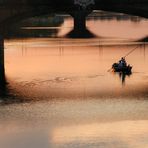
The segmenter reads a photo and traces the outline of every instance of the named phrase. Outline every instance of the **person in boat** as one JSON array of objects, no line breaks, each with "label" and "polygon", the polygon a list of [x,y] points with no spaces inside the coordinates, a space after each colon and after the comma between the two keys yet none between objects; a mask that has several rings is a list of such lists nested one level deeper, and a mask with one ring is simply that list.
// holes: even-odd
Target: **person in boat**
[{"label": "person in boat", "polygon": [[123,56],[119,62],[119,67],[122,68],[127,66],[127,63],[124,57]]},{"label": "person in boat", "polygon": [[112,66],[113,71],[116,72],[123,72],[127,74],[131,74],[132,65],[131,67],[128,63],[128,66],[127,63],[124,57],[122,57],[119,61],[118,63],[114,63]]}]

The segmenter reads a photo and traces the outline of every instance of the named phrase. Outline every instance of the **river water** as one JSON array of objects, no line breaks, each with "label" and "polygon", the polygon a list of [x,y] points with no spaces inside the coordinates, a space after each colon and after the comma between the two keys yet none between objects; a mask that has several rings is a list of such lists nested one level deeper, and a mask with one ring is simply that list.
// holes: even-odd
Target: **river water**
[{"label": "river water", "polygon": [[[7,84],[5,90],[5,94],[0,99],[0,147],[3,148],[148,148],[148,66],[148,44],[140,41],[148,36],[148,20],[142,18],[129,16],[121,14],[104,13],[100,12],[95,12],[87,18],[87,27],[95,36],[94,38],[78,39],[67,38],[64,36],[72,30],[72,18],[64,15],[62,16],[64,20],[62,24],[57,27],[56,33],[47,38],[42,37],[37,38],[10,39],[5,41],[5,67]],[[110,70],[112,64],[118,60],[136,47],[138,48],[125,59],[133,66],[132,75],[125,75],[114,73]],[[47,28],[35,28],[26,26],[25,30],[41,29],[46,30]],[[54,27],[49,27],[47,31],[54,29]]]}]

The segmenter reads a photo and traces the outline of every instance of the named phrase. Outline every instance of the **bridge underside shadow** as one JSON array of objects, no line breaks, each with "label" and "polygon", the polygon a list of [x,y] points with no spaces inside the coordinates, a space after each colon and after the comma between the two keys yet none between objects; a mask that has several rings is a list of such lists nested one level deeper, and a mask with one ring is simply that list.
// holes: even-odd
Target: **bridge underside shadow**
[{"label": "bridge underside shadow", "polygon": [[82,30],[76,30],[74,29],[68,33],[65,37],[72,38],[93,38],[97,36],[95,35],[86,28]]},{"label": "bridge underside shadow", "polygon": [[138,42],[148,42],[148,36],[145,36],[147,37],[142,38],[139,40],[136,41]]},{"label": "bridge underside shadow", "polygon": [[[29,7],[25,6],[22,6],[22,10],[18,7],[16,7],[16,9],[10,7],[8,10],[5,10],[6,15],[5,19],[1,22],[0,23],[0,32],[3,31],[3,27],[5,31],[12,23],[15,23],[24,19],[31,17],[46,15],[60,13],[65,13],[69,14],[73,17],[74,21],[74,29],[66,35],[67,37],[78,38],[88,38],[95,37],[95,35],[90,32],[86,27],[86,17],[94,10],[100,10],[117,12],[122,13],[137,15],[145,17],[148,17],[148,10],[142,9],[140,9],[137,5],[137,8],[134,4],[134,6],[124,5],[117,5],[119,4],[114,5],[110,4],[109,6],[102,2],[103,3],[99,3],[95,2],[95,5],[91,5],[88,7],[84,9],[85,8],[80,8],[80,6],[76,5],[69,3],[71,4],[64,6],[60,1],[61,6],[49,5],[44,5],[38,6],[40,5],[34,5]],[[9,14],[7,17],[7,13]],[[12,11],[13,13],[10,12]]]}]

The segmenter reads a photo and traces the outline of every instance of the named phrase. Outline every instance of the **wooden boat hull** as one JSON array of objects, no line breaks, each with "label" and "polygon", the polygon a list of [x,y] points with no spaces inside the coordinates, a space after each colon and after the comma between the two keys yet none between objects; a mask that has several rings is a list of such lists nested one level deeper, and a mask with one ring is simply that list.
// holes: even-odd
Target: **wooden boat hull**
[{"label": "wooden boat hull", "polygon": [[119,67],[119,64],[118,63],[114,63],[112,66],[113,71],[116,72],[121,72],[125,74],[131,74],[132,72],[132,66],[127,66]]}]

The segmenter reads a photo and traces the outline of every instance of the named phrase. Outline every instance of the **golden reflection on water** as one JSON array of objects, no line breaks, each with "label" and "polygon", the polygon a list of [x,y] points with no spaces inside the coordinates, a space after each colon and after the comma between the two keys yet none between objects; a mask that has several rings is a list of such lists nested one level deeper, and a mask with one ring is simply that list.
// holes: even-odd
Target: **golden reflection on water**
[{"label": "golden reflection on water", "polygon": [[148,143],[147,142],[148,129],[147,125],[148,123],[147,118],[148,104],[147,100],[113,99],[104,99],[100,100],[91,98],[88,100],[66,100],[62,101],[58,100],[48,101],[42,101],[33,103],[15,104],[5,106],[0,108],[0,122],[1,120],[0,129],[1,130],[0,137],[0,147],[4,146],[6,148],[19,148],[22,143],[25,143],[24,147],[30,147],[30,146],[38,148],[43,144],[45,148],[72,147],[102,147],[106,148],[111,147],[116,147],[118,148],[126,146],[131,148],[138,147],[146,148]]},{"label": "golden reflection on water", "polygon": [[[120,120],[120,122],[100,123],[94,123],[86,125],[67,126],[65,127],[58,128],[53,131],[53,139],[54,143],[63,144],[73,143],[76,141],[81,141],[81,144],[87,146],[92,143],[92,147],[94,145],[96,145],[94,143],[96,143],[98,147],[120,147],[120,145],[126,145],[126,147],[131,147],[140,148],[138,147],[146,148],[148,145],[146,141],[148,132],[147,121],[125,121],[121,122]],[[117,143],[117,145],[114,144]]]},{"label": "golden reflection on water", "polygon": [[[35,94],[41,96],[46,94],[46,97],[50,98],[53,97],[77,97],[81,96],[86,97],[96,97],[111,96],[115,97],[120,96],[126,96],[128,95],[132,97],[143,95],[147,95],[147,82],[148,70],[146,65],[148,64],[147,51],[147,45],[135,45],[131,44],[127,45],[107,46],[101,46],[97,45],[100,39],[82,39],[78,40],[70,39],[66,39],[61,39],[46,39],[40,39],[16,40],[7,42],[6,45],[7,48],[5,57],[6,63],[6,70],[7,76],[9,80],[14,82],[12,86],[24,94],[32,95]],[[124,84],[125,87],[123,89],[122,82],[122,78],[117,74],[108,71],[113,63],[118,61],[120,58],[131,50],[137,46],[139,47],[131,54],[127,58],[127,62],[133,66],[133,74],[130,76],[126,76]],[[32,90],[30,93],[30,88]],[[26,92],[29,90],[29,93]]]}]

